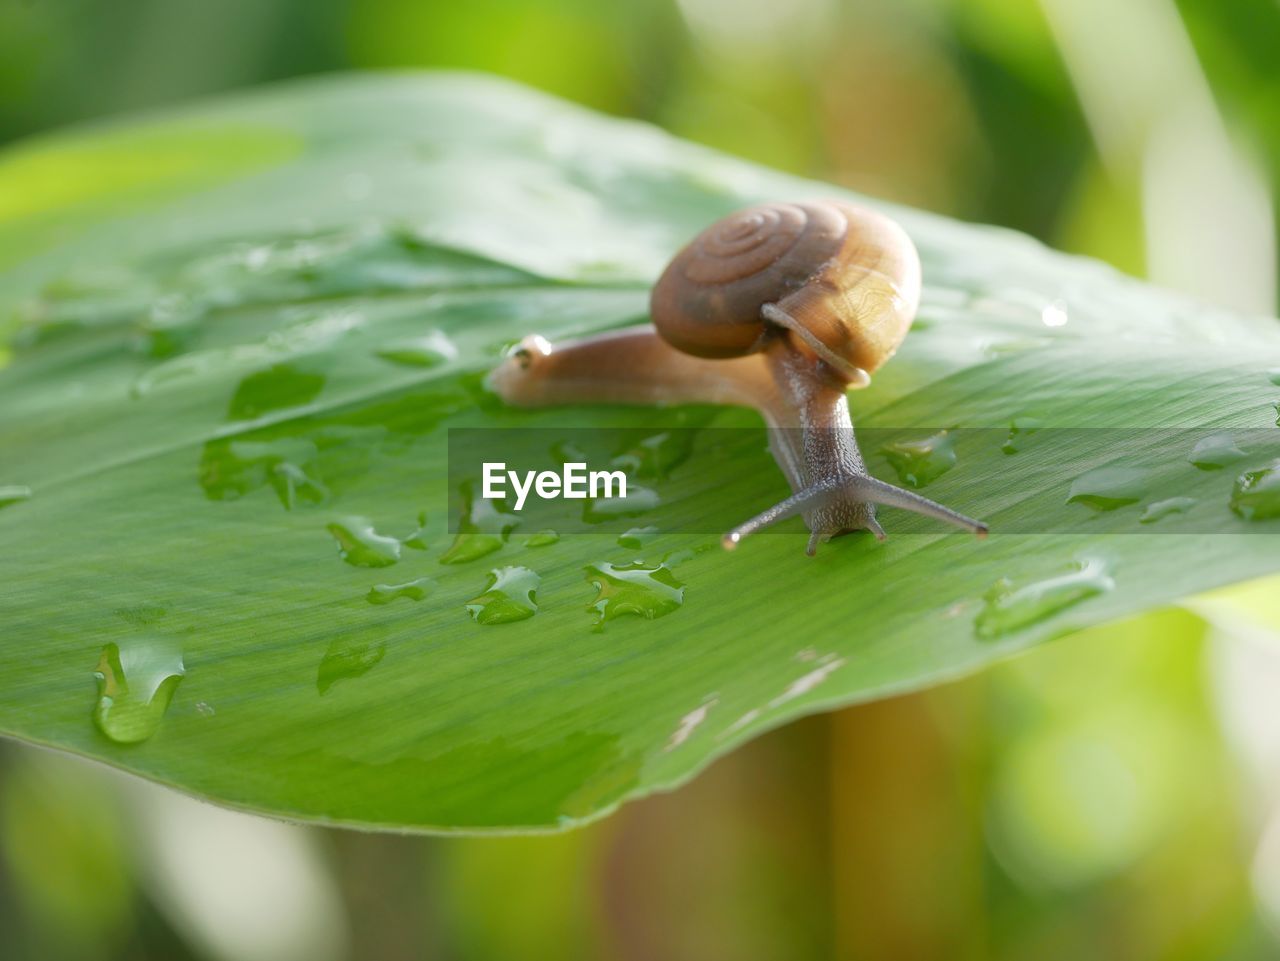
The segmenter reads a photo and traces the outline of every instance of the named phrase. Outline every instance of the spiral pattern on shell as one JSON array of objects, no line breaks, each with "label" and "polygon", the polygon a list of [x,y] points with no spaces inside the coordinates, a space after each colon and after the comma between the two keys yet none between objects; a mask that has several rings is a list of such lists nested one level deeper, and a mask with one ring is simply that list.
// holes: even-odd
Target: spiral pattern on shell
[{"label": "spiral pattern on shell", "polygon": [[919,300],[920,264],[914,247],[902,228],[885,216],[843,202],[761,205],[738,212],[708,227],[672,260],[651,293],[651,315],[662,337],[685,353],[711,358],[739,356],[761,348],[769,331],[787,327],[800,342],[850,377],[877,369],[897,348],[909,328]]}]

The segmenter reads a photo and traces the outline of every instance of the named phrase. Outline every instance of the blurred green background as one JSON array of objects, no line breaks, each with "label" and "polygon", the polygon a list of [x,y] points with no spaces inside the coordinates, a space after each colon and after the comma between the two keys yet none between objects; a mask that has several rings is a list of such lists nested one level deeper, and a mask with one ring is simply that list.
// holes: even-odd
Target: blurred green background
[{"label": "blurred green background", "polygon": [[[0,742],[0,959],[569,959],[1132,959],[1269,959],[1280,955],[1280,617],[1265,586],[1239,599],[1162,612],[1050,645],[982,675],[920,694],[808,719],[756,741],[678,792],[633,804],[598,825],[565,836],[485,839],[379,836],[297,827],[225,812],[73,760]],[[482,0],[462,4],[388,0],[0,0],[0,144],[54,127],[293,76],[351,68],[451,67],[494,71],[607,112],[653,121],[677,134],[763,163],[969,220],[998,223],[1244,311],[1276,311],[1276,199],[1280,184],[1280,8],[1274,0]]]}]

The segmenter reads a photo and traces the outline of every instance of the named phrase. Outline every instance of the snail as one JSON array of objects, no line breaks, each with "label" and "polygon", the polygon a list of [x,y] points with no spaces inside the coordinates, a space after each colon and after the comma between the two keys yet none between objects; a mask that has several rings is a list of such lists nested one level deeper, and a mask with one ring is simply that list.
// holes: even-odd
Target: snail
[{"label": "snail", "polygon": [[908,331],[918,305],[921,281],[919,256],[904,229],[883,214],[842,202],[759,205],[730,215],[704,230],[670,262],[651,292],[651,325],[616,330],[555,347],[540,335],[527,336],[490,375],[489,386],[510,405],[529,406],[582,403],[655,404],[713,403],[755,407],[767,423],[772,452],[794,494],[723,535],[722,544],[730,550],[749,534],[801,513],[810,531],[807,554],[831,537],[864,529],[884,540],[874,505],[901,507],[985,536],[987,526],[912,492],[870,477],[854,438],[846,390],[868,385],[871,374],[893,355]]}]

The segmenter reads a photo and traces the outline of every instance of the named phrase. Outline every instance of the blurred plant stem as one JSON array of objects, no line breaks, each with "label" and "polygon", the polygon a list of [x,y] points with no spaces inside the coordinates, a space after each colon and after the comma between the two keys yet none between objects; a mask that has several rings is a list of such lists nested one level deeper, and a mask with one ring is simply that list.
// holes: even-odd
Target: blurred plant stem
[{"label": "blurred plant stem", "polygon": [[608,937],[603,956],[624,961],[765,961],[830,957],[829,841],[827,817],[826,721],[811,717],[774,733],[720,762],[688,789],[633,804],[610,824],[608,849],[599,871],[600,908]]},{"label": "blurred plant stem", "polygon": [[936,693],[897,697],[829,715],[831,870],[836,959],[891,958],[900,961],[986,957],[981,795],[974,764],[981,745],[982,698],[980,689],[971,684],[947,686]]},{"label": "blurred plant stem", "polygon": [[430,842],[423,838],[333,830],[326,833],[336,858],[336,876],[351,925],[351,941],[359,947],[361,956],[386,961],[414,961],[425,956],[441,956],[441,926],[436,909],[441,900],[429,888]]}]

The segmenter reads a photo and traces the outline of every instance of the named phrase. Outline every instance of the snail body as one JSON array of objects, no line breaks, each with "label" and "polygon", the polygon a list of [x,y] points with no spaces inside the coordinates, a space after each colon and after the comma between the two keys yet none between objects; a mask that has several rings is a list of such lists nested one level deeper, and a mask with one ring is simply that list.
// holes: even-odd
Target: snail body
[{"label": "snail body", "polygon": [[489,385],[508,403],[523,406],[592,402],[644,404],[721,403],[755,407],[768,425],[771,449],[794,494],[726,534],[722,543],[729,549],[753,531],[801,513],[811,532],[808,553],[832,536],[866,528],[881,540],[885,535],[875,517],[875,504],[903,507],[984,536],[986,526],[916,494],[869,477],[855,440],[845,391],[868,384],[872,373],[891,357],[906,336],[919,302],[921,269],[916,250],[902,227],[881,214],[842,202],[763,205],[742,210],[708,227],[675,256],[651,291],[652,324],[606,333],[557,347],[538,336],[527,337],[491,375]]}]

